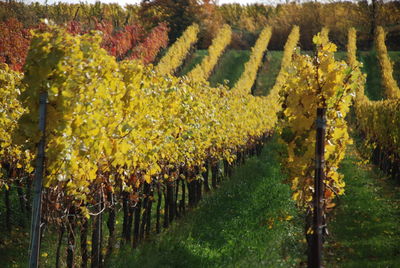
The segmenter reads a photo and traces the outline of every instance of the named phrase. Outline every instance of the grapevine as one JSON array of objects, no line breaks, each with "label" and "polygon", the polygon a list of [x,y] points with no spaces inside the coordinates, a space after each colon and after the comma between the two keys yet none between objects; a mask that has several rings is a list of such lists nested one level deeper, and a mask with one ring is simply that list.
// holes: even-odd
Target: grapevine
[{"label": "grapevine", "polygon": [[156,67],[156,71],[161,75],[171,74],[180,66],[187,55],[193,44],[197,41],[199,31],[199,27],[196,23],[187,28],[180,38],[178,38],[176,42],[169,48],[166,54],[160,61]]},{"label": "grapevine", "polygon": [[253,85],[256,78],[258,69],[262,62],[263,56],[270,40],[272,31],[271,27],[265,27],[259,36],[256,43],[252,49],[250,58],[248,62],[246,62],[244,71],[239,79],[232,89],[233,90],[241,90],[239,89],[245,90],[249,92]]},{"label": "grapevine", "polygon": [[208,55],[203,59],[201,63],[196,66],[193,70],[188,73],[188,78],[192,81],[198,81],[207,80],[209,76],[214,68],[223,52],[230,42],[231,41],[232,31],[229,25],[224,25],[217,34],[217,35],[212,41],[212,43],[208,50]]},{"label": "grapevine", "polygon": [[389,58],[386,47],[385,42],[385,33],[382,27],[377,27],[376,32],[376,40],[375,44],[376,44],[377,55],[381,68],[382,84],[388,99],[396,98],[400,98],[400,90],[397,83],[393,77],[393,65]]},{"label": "grapevine", "polygon": [[24,166],[28,173],[33,172],[30,163],[32,156],[31,151],[24,150],[13,142],[13,132],[18,126],[18,121],[22,114],[26,111],[18,100],[18,98],[21,93],[22,89],[20,81],[22,76],[17,72],[12,70],[5,64],[0,64],[0,126],[0,190],[4,185],[7,189],[12,182],[11,179],[15,180],[19,178],[9,176],[12,170],[20,169]]},{"label": "grapevine", "polygon": [[[122,188],[123,192],[137,193],[144,183],[152,183],[155,179],[173,181],[178,178],[170,175],[170,170],[180,166],[193,171],[198,167],[204,166],[207,158],[232,162],[237,151],[243,150],[270,131],[274,125],[274,115],[268,115],[269,105],[266,100],[237,92],[229,91],[226,87],[212,88],[202,82],[198,83],[169,75],[161,77],[151,66],[144,66],[134,61],[122,61],[118,63],[101,48],[101,38],[97,35],[72,36],[56,26],[51,26],[48,32],[36,32],[28,55],[24,80],[28,88],[21,96],[22,104],[30,110],[21,117],[19,125],[19,139],[27,149],[33,151],[39,135],[36,130],[38,106],[37,95],[47,89],[49,97],[46,137],[47,143],[47,154],[45,186],[67,194],[69,205],[78,206],[87,218],[90,213],[85,204],[96,203],[93,192],[104,188],[116,190]],[[259,113],[267,115],[260,118]]]},{"label": "grapevine", "polygon": [[283,88],[282,95],[283,107],[282,138],[288,145],[288,156],[286,160],[286,165],[290,174],[294,200],[301,206],[310,208],[313,195],[314,176],[315,130],[316,112],[317,108],[327,108],[327,121],[325,153],[325,200],[326,204],[331,203],[334,197],[344,193],[344,184],[343,177],[338,171],[339,164],[344,157],[347,144],[351,143],[347,129],[345,117],[349,110],[354,93],[355,79],[360,74],[352,71],[345,62],[335,61],[334,56],[337,47],[328,41],[327,34],[322,33],[314,36],[313,40],[317,47],[317,51],[314,57],[294,53],[292,64],[286,71],[287,81]]},{"label": "grapevine", "polygon": [[[372,149],[386,152],[389,160],[393,162],[398,162],[400,153],[400,134],[399,129],[393,126],[400,122],[400,112],[399,114],[400,103],[397,98],[378,101],[371,101],[364,93],[365,77],[361,77],[357,89],[357,96],[355,102],[356,125],[361,135],[365,136],[365,143],[369,145]],[[382,68],[382,75],[387,78],[391,77],[391,66],[386,53],[381,53],[386,51],[383,41],[383,30],[379,28],[377,38],[377,45],[382,51],[378,52],[381,64],[386,63]],[[356,58],[356,32],[353,28],[349,30],[348,45],[348,61],[351,66],[356,69],[360,69],[361,65]],[[387,95],[395,97],[395,91],[393,87],[388,87],[395,85],[390,83],[390,78],[385,82]],[[397,172],[394,168],[391,172]]]},{"label": "grapevine", "polygon": [[275,114],[279,112],[282,108],[279,102],[279,93],[282,89],[285,84],[286,80],[286,76],[285,74],[286,70],[290,65],[292,61],[292,56],[299,40],[300,35],[298,26],[294,26],[291,32],[288,37],[285,45],[282,59],[281,63],[281,67],[277,77],[274,85],[270,91],[270,93],[265,97],[267,102],[271,108],[270,112]]}]

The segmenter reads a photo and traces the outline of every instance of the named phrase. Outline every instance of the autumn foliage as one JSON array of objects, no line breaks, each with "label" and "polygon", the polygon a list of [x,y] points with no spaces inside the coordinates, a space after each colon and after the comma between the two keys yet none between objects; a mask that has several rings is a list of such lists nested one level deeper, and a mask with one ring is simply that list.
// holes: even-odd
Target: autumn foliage
[{"label": "autumn foliage", "polygon": [[[78,21],[71,21],[66,24],[66,31],[74,35],[89,33],[92,30],[101,31],[103,39],[101,45],[107,52],[118,60],[129,59],[135,59],[140,60],[146,64],[153,62],[161,49],[165,48],[168,44],[168,33],[169,29],[166,23],[161,23],[152,29],[147,33],[145,29],[138,23],[124,26],[122,29],[116,29],[110,21],[95,21],[94,26],[86,25]],[[22,71],[29,48],[31,37],[30,29],[24,27],[22,23],[13,17],[4,22],[0,22],[0,62],[8,64],[14,71]],[[40,24],[34,27],[38,28]]]},{"label": "autumn foliage", "polygon": [[24,28],[22,24],[17,19],[11,18],[4,22],[0,22],[0,62],[8,64],[12,69],[17,71],[21,71],[24,64],[27,53],[29,47],[30,41],[31,36],[29,30]]},{"label": "autumn foliage", "polygon": [[[147,35],[144,28],[139,24],[127,25],[121,29],[116,30],[111,22],[107,21],[96,21],[94,29],[102,32],[103,37],[103,41],[101,45],[111,55],[117,58],[117,60],[130,59],[137,59],[147,64],[153,62],[160,50],[168,45],[168,33],[169,29],[165,23],[161,23],[155,27]],[[67,28],[69,33],[76,34],[82,34],[87,33],[90,29],[85,29],[81,23],[74,21],[69,23]]]},{"label": "autumn foliage", "polygon": [[133,52],[129,55],[128,59],[141,59],[143,63],[147,64],[153,62],[158,54],[161,48],[166,48],[168,44],[168,31],[169,29],[165,23],[160,23],[159,25],[152,29],[148,36],[144,38],[142,42],[131,51]]}]

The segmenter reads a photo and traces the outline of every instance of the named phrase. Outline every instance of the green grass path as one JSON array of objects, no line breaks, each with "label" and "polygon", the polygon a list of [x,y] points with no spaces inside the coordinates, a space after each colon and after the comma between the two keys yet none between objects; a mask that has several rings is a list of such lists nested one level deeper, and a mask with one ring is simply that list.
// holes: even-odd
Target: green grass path
[{"label": "green grass path", "polygon": [[250,51],[246,50],[227,50],[221,57],[216,68],[214,72],[209,79],[211,85],[216,86],[219,84],[223,84],[226,79],[228,87],[232,88],[239,79],[244,70],[244,65],[249,59],[250,55]]},{"label": "green grass path", "polygon": [[365,164],[357,153],[354,147],[352,147],[342,164],[341,171],[345,176],[346,185],[345,194],[337,203],[339,205],[334,210],[331,216],[332,218],[329,224],[329,231],[332,234],[325,246],[326,250],[327,267],[337,267],[392,268],[400,267],[400,187],[391,180],[386,178],[381,172],[369,164]]},{"label": "green grass path", "polygon": [[282,176],[278,155],[281,149],[273,140],[264,149],[261,158],[251,158],[241,168],[236,169],[232,178],[225,181],[217,191],[209,195],[202,201],[200,206],[182,219],[175,222],[171,228],[153,240],[144,244],[136,250],[126,249],[114,258],[111,267],[279,267],[297,267],[304,257],[305,248],[302,242],[303,220],[298,217],[298,212],[290,196],[290,187],[282,182]]},{"label": "green grass path", "polygon": [[[266,145],[261,157],[248,160],[245,165],[237,169],[232,178],[224,182],[216,192],[206,197],[199,207],[177,222],[168,230],[144,244],[136,250],[124,249],[113,260],[111,267],[295,267],[304,267],[305,251],[303,232],[304,222],[290,197],[290,188],[282,182],[285,178],[278,160],[282,149],[274,139]],[[400,187],[383,175],[379,170],[363,162],[353,145],[341,166],[341,171],[345,176],[346,184],[346,193],[337,201],[337,206],[329,215],[328,227],[331,234],[324,245],[326,267],[347,267],[396,268],[400,266]]]}]

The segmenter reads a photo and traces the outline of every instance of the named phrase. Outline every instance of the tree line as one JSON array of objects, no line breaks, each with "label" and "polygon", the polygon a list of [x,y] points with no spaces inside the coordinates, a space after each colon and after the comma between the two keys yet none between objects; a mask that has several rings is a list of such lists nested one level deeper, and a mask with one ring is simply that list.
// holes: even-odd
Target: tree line
[{"label": "tree line", "polygon": [[199,24],[201,29],[197,48],[202,49],[207,48],[218,31],[225,24],[231,25],[233,32],[230,47],[234,49],[250,49],[254,44],[259,34],[266,25],[271,26],[274,32],[269,45],[270,50],[281,50],[292,27],[297,24],[301,30],[300,46],[304,50],[313,50],[312,37],[322,28],[327,26],[330,30],[330,39],[337,45],[339,50],[345,50],[347,39],[347,28],[354,27],[358,33],[357,45],[360,50],[367,50],[373,48],[374,32],[376,25],[381,25],[387,33],[386,43],[389,50],[400,50],[400,43],[395,41],[400,39],[400,2],[396,1],[386,2],[375,0],[370,3],[366,0],[353,2],[333,2],[324,4],[316,2],[298,3],[294,2],[275,6],[262,4],[254,4],[242,6],[238,4],[226,4],[219,6],[212,0],[144,0],[138,5],[127,5],[123,7],[117,4],[103,4],[99,2],[92,4],[75,4],[59,3],[52,5],[45,5],[37,3],[4,2],[0,3],[0,22],[13,17],[25,23],[24,27],[31,27],[39,22],[43,18],[49,18],[59,25],[72,20],[88,23],[105,20],[111,22],[116,30],[130,24],[139,23],[146,29],[151,29],[162,22],[166,22],[170,28],[169,39],[171,44],[180,36],[186,28],[194,23]]}]

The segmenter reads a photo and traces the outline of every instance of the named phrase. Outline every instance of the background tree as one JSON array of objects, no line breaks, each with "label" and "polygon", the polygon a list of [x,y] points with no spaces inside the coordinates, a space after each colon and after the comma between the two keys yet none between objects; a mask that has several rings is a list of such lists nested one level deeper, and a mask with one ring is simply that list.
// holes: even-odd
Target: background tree
[{"label": "background tree", "polygon": [[196,20],[200,21],[200,27],[201,29],[199,37],[199,42],[198,46],[201,48],[208,48],[211,43],[212,39],[220,28],[221,28],[224,23],[224,21],[217,7],[215,0],[203,0],[196,15]]},{"label": "background tree", "polygon": [[170,29],[169,36],[170,42],[174,42],[183,32],[186,28],[195,22],[198,22],[198,17],[197,19],[196,13],[198,13],[200,5],[198,4],[196,0],[143,0],[141,4],[141,8],[139,12],[141,18],[145,27],[149,27],[152,28],[162,22],[167,22]]}]

